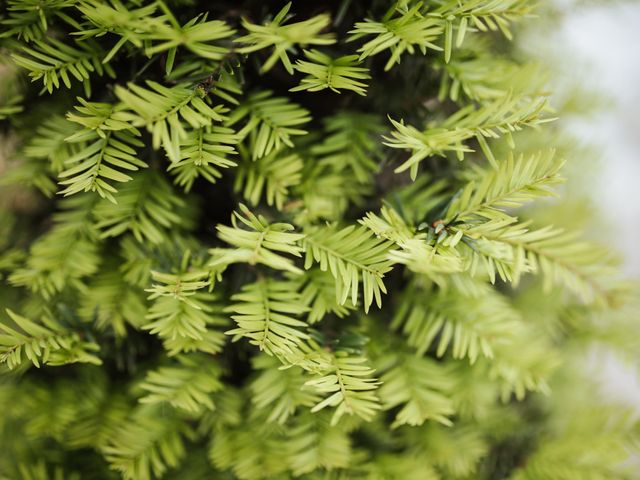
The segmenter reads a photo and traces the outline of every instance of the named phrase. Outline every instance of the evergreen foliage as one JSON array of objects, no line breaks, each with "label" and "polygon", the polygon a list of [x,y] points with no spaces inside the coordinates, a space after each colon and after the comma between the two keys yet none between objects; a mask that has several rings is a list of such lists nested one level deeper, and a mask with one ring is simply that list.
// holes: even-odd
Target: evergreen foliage
[{"label": "evergreen foliage", "polygon": [[625,406],[605,403],[584,373],[585,350],[599,342],[636,361],[635,287],[620,279],[612,253],[573,230],[558,200],[565,164],[580,160],[558,137],[543,67],[518,56],[511,44],[519,23],[547,10],[530,0],[356,0],[317,2],[158,0],[7,0],[0,9],[0,194],[0,447],[0,478],[32,480],[89,478],[155,479],[462,479],[563,480],[640,478],[629,460],[638,454],[638,425]]}]

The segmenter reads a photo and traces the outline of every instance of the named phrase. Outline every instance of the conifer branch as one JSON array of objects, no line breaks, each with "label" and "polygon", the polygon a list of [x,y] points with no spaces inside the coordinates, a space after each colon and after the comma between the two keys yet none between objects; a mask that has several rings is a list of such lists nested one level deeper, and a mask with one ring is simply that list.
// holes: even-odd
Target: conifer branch
[{"label": "conifer branch", "polygon": [[535,10],[530,0],[391,0],[300,3],[294,18],[290,3],[272,11],[272,2],[220,0],[214,4],[182,0],[8,0],[0,6],[0,51],[11,64],[0,60],[0,275],[5,282],[0,302],[9,313],[0,322],[0,477],[35,480],[121,477],[126,480],[307,478],[424,480],[490,478],[569,480],[631,478],[624,459],[636,452],[637,427],[620,407],[603,405],[577,373],[586,346],[599,342],[631,357],[638,345],[633,287],[620,281],[612,254],[570,232],[586,226],[587,207],[545,201],[562,181],[563,162],[578,154],[549,123],[547,73],[508,43],[517,25]]},{"label": "conifer branch", "polygon": [[283,97],[273,97],[271,91],[262,91],[250,95],[247,100],[231,112],[225,126],[232,126],[246,118],[246,123],[242,129],[237,132],[239,139],[244,140],[248,135],[253,159],[256,160],[268,154],[285,146],[293,148],[292,137],[306,134],[308,132],[297,127],[310,121],[309,112],[305,109]]},{"label": "conifer branch", "polygon": [[44,158],[49,163],[49,167],[52,173],[57,174],[64,170],[65,161],[72,157],[84,146],[84,142],[69,142],[64,140],[77,132],[77,126],[67,118],[60,115],[45,120],[37,129],[34,136],[24,149],[24,153],[28,158],[35,159],[39,159]]},{"label": "conifer branch", "polygon": [[442,357],[449,349],[454,359],[467,358],[473,364],[480,356],[492,358],[496,346],[509,341],[517,327],[519,317],[502,296],[483,283],[478,283],[473,294],[458,291],[454,289],[442,290],[430,294],[414,287],[407,290],[405,300],[393,319],[392,328],[401,330],[407,337],[407,343],[417,350],[418,354],[423,355],[437,342],[435,356]]},{"label": "conifer branch", "polygon": [[168,171],[175,175],[175,182],[187,192],[191,191],[194,181],[201,176],[211,183],[215,183],[222,175],[221,170],[237,166],[236,162],[226,157],[237,153],[234,147],[238,141],[233,130],[224,127],[214,126],[209,128],[205,127],[198,128],[188,132],[185,138],[180,143],[180,160],[169,165]]},{"label": "conifer branch", "polygon": [[135,287],[123,279],[121,272],[115,269],[109,269],[103,268],[99,274],[91,280],[88,287],[92,294],[83,298],[78,310],[79,316],[88,322],[95,322],[96,327],[101,330],[111,329],[119,337],[125,337],[127,333],[127,325],[138,328],[144,323],[147,308],[142,289]]},{"label": "conifer branch", "polygon": [[484,105],[476,109],[471,105],[460,110],[448,118],[438,126],[429,127],[422,131],[398,121],[390,120],[396,130],[391,132],[391,137],[385,137],[385,145],[393,148],[411,151],[411,157],[395,169],[397,173],[410,170],[411,178],[415,180],[420,162],[432,155],[444,156],[448,152],[454,152],[461,161],[465,153],[474,151],[463,142],[475,138],[490,163],[497,168],[497,163],[487,142],[486,138],[499,138],[506,135],[509,140],[511,133],[527,127],[533,127],[552,120],[541,116],[547,104],[545,100],[529,101],[507,97]]},{"label": "conifer branch", "polygon": [[237,327],[225,333],[235,338],[245,337],[262,351],[282,359],[289,357],[297,353],[300,343],[309,337],[304,330],[307,324],[297,318],[307,310],[300,302],[299,294],[294,290],[293,283],[263,279],[243,287],[241,292],[232,296],[232,300],[237,302],[227,307],[226,311],[233,312],[232,319],[237,323]]},{"label": "conifer branch", "polygon": [[249,53],[268,48],[273,47],[273,51],[262,67],[263,72],[269,71],[279,59],[289,74],[294,74],[294,68],[287,53],[296,45],[304,46],[311,45],[328,45],[335,42],[333,34],[319,33],[331,23],[328,15],[322,14],[300,22],[283,25],[287,20],[291,2],[289,2],[271,21],[261,25],[254,24],[245,19],[242,20],[243,28],[247,30],[248,34],[235,39],[239,43],[247,44],[247,46],[241,47],[236,50],[241,53]]},{"label": "conifer branch", "polygon": [[82,106],[75,107],[79,114],[71,113],[67,115],[68,120],[84,126],[64,141],[83,145],[74,155],[65,161],[66,168],[59,174],[60,184],[66,187],[59,193],[66,196],[81,192],[94,191],[111,202],[116,203],[114,195],[117,191],[109,182],[128,182],[132,178],[120,170],[133,171],[147,167],[146,163],[138,159],[134,147],[142,147],[142,142],[136,138],[141,134],[127,122],[125,113],[117,106],[104,103],[91,103],[80,99]]},{"label": "conifer branch", "polygon": [[303,166],[303,161],[297,154],[284,151],[272,151],[271,153],[254,161],[246,157],[238,169],[234,184],[235,191],[242,191],[244,198],[253,206],[257,206],[264,193],[267,205],[274,206],[282,212],[284,204],[290,193],[290,189],[301,183],[301,173]]},{"label": "conifer branch", "polygon": [[16,64],[28,70],[33,82],[43,79],[44,89],[49,93],[63,85],[68,89],[72,88],[71,78],[83,83],[85,95],[90,98],[91,92],[90,76],[94,74],[101,76],[106,74],[115,79],[115,73],[111,66],[107,64],[103,65],[101,61],[104,52],[97,45],[88,42],[76,43],[74,47],[54,39],[47,39],[47,41],[35,40],[28,46],[23,46],[20,54],[13,54],[12,56]]},{"label": "conifer branch", "polygon": [[78,289],[84,288],[83,279],[98,271],[100,256],[97,241],[97,234],[92,224],[92,216],[95,200],[92,196],[80,195],[60,203],[61,211],[54,215],[54,227],[31,245],[29,256],[23,266],[15,270],[8,279],[15,285],[28,287],[32,291],[40,293],[46,298],[50,298],[55,294],[64,290],[67,286]]},{"label": "conifer branch", "polygon": [[549,150],[531,154],[527,156],[521,154],[517,158],[510,154],[506,160],[500,163],[497,169],[488,169],[479,171],[474,177],[451,202],[445,218],[445,222],[455,220],[462,222],[472,222],[476,219],[487,220],[499,220],[504,218],[503,211],[508,208],[515,208],[538,198],[555,195],[551,188],[564,180],[559,173],[565,161],[558,158],[553,150]]},{"label": "conifer branch", "polygon": [[129,42],[139,49],[143,48],[143,41],[146,33],[166,28],[164,18],[154,16],[159,4],[158,2],[130,10],[121,2],[116,0],[107,2],[96,0],[84,0],[75,6],[90,24],[74,33],[81,40],[102,36],[108,33],[120,36],[120,38],[102,60],[106,65],[116,55],[123,46]]},{"label": "conifer branch", "polygon": [[219,20],[207,21],[207,15],[195,17],[181,27],[169,10],[160,2],[159,6],[165,10],[169,23],[162,24],[162,28],[156,28],[147,32],[144,36],[145,40],[161,41],[145,49],[146,54],[150,56],[167,51],[169,52],[168,59],[165,69],[168,75],[173,67],[177,47],[183,46],[198,57],[214,60],[220,60],[230,52],[228,48],[209,43],[232,36],[236,32],[224,22]]},{"label": "conifer branch", "polygon": [[369,211],[366,216],[358,222],[374,233],[377,237],[384,238],[394,243],[399,248],[388,251],[387,259],[393,263],[406,265],[413,272],[426,274],[433,277],[441,273],[453,273],[463,271],[460,255],[454,250],[453,240],[449,245],[434,244],[427,233],[417,232],[415,228],[411,227],[392,209],[385,206],[380,211],[381,217]]},{"label": "conifer branch", "polygon": [[305,385],[316,390],[321,393],[327,395],[324,399],[313,407],[312,412],[316,412],[327,407],[336,407],[335,411],[330,424],[335,426],[344,414],[355,415],[369,422],[381,407],[378,396],[374,393],[380,383],[372,375],[375,371],[366,365],[367,359],[363,357],[350,357],[341,352],[336,352],[333,357],[330,370],[319,378],[307,381]]},{"label": "conifer branch", "polygon": [[172,406],[190,412],[198,413],[204,409],[212,410],[215,408],[211,395],[223,387],[220,377],[222,372],[218,364],[208,357],[193,355],[183,355],[176,357],[177,363],[170,366],[164,366],[147,373],[144,382],[140,384],[140,388],[146,392],[145,396],[140,398],[140,403],[147,404],[154,404],[167,402]]},{"label": "conifer branch", "polygon": [[311,324],[317,323],[330,313],[342,318],[346,316],[355,309],[355,306],[347,304],[340,304],[336,295],[336,281],[329,271],[323,271],[318,268],[314,268],[305,271],[303,275],[293,278],[300,283],[297,290],[300,291],[302,304],[309,308],[308,321]]},{"label": "conifer branch", "polygon": [[99,347],[96,343],[84,341],[79,333],[66,329],[52,318],[46,315],[42,317],[40,324],[19,315],[7,309],[7,313],[15,325],[15,328],[4,322],[0,322],[0,363],[6,363],[11,370],[17,367],[26,359],[36,366],[47,365],[57,366],[77,362],[99,365],[103,362],[94,354],[99,351]]},{"label": "conifer branch", "polygon": [[73,6],[76,2],[73,0],[50,0],[43,4],[40,0],[7,0],[7,7],[8,17],[0,20],[0,24],[4,27],[2,32],[0,32],[0,38],[7,38],[14,37],[29,43],[43,38],[51,22],[57,18],[69,21],[70,19],[63,10]]},{"label": "conifer branch", "polygon": [[162,146],[172,162],[178,162],[181,157],[180,144],[187,136],[187,132],[180,118],[194,129],[209,125],[213,122],[223,122],[226,118],[223,114],[227,111],[223,105],[209,106],[201,96],[198,89],[194,89],[182,84],[169,88],[149,80],[146,88],[130,83],[127,89],[117,85],[115,92],[125,107],[133,111],[125,117],[135,126],[145,126],[152,136],[153,149],[157,149]]},{"label": "conifer branch", "polygon": [[380,309],[382,302],[380,293],[386,293],[386,288],[383,282],[384,275],[392,269],[392,263],[387,259],[390,243],[386,241],[377,239],[363,227],[350,226],[339,230],[334,227],[323,227],[312,230],[303,240],[303,247],[306,253],[305,258],[305,269],[309,269],[316,262],[322,271],[329,271],[336,280],[336,296],[342,306],[350,296],[352,305],[357,305],[359,294],[359,286],[361,281],[364,299],[363,304],[366,313],[374,299]]},{"label": "conifer branch", "polygon": [[150,170],[139,173],[117,193],[114,199],[116,204],[104,201],[95,207],[96,227],[101,231],[100,238],[106,238],[118,236],[130,231],[139,242],[149,241],[156,244],[160,243],[165,239],[168,232],[172,227],[179,226],[182,220],[180,216],[176,211],[184,206],[184,202],[173,190],[168,182],[154,171]]},{"label": "conifer branch", "polygon": [[400,63],[401,57],[404,53],[413,54],[418,50],[424,55],[430,49],[438,51],[443,50],[435,42],[443,32],[443,26],[440,20],[423,15],[421,1],[410,8],[391,9],[380,22],[370,20],[356,23],[350,34],[349,41],[353,41],[368,35],[376,36],[358,49],[361,61],[369,57],[380,53],[387,49],[391,50],[391,55],[384,67],[385,71],[390,70],[395,63]]},{"label": "conifer branch", "polygon": [[158,282],[148,290],[151,294],[148,298],[153,301],[146,318],[150,322],[145,324],[142,328],[160,336],[166,343],[167,347],[173,355],[181,351],[201,350],[206,352],[217,353],[221,348],[225,338],[220,333],[207,327],[213,323],[219,323],[211,316],[216,310],[215,302],[216,298],[213,294],[201,290],[209,285],[206,271],[196,271],[182,274],[167,274],[153,271],[153,279]]},{"label": "conifer branch", "polygon": [[312,407],[319,399],[317,393],[303,388],[306,379],[301,368],[290,368],[282,369],[279,360],[265,354],[254,357],[252,364],[260,373],[249,386],[252,393],[252,404],[260,411],[268,412],[267,421],[283,424],[303,407]]},{"label": "conifer branch", "polygon": [[186,454],[185,438],[191,438],[195,436],[193,430],[174,415],[160,415],[156,412],[142,410],[136,415],[121,424],[109,442],[103,449],[105,456],[111,468],[120,472],[123,477],[128,480],[150,480],[164,474],[169,468],[176,467]]},{"label": "conifer branch", "polygon": [[326,169],[334,173],[344,174],[345,171],[353,175],[359,183],[368,184],[372,173],[378,172],[379,168],[375,158],[379,155],[380,146],[376,137],[382,133],[384,127],[376,116],[352,112],[341,112],[324,120],[324,134],[322,142],[312,146],[311,152],[319,157],[318,162]]},{"label": "conifer branch", "polygon": [[403,425],[419,426],[428,420],[433,420],[448,426],[453,424],[449,417],[453,415],[455,411],[450,395],[454,385],[447,369],[429,359],[412,355],[396,354],[380,361],[386,371],[381,377],[381,385],[379,393],[384,409],[389,410],[401,405],[403,406],[397,414],[392,427]]},{"label": "conifer branch", "polygon": [[[242,214],[235,212],[232,217],[232,226],[217,225],[219,238],[234,247],[225,249],[218,248],[210,251],[213,257],[209,265],[213,270],[224,269],[228,265],[234,263],[262,264],[278,270],[284,270],[293,273],[301,273],[301,270],[294,265],[292,260],[279,254],[284,253],[300,257],[302,249],[297,243],[305,236],[301,234],[289,233],[294,229],[292,225],[284,223],[269,223],[262,215],[256,216],[248,208],[241,204],[240,209]],[[240,228],[241,225],[248,226],[250,230]]]},{"label": "conifer branch", "polygon": [[446,0],[432,13],[450,22],[454,20],[459,20],[456,42],[458,46],[463,43],[466,32],[472,29],[482,32],[495,31],[500,31],[507,39],[512,40],[512,34],[509,27],[512,22],[529,14],[532,9],[527,0],[493,0],[488,2],[481,0],[468,0],[461,2],[454,0]]},{"label": "conifer branch", "polygon": [[331,425],[322,415],[316,414],[299,417],[288,433],[286,441],[287,461],[294,475],[302,475],[310,473],[317,469],[337,470],[341,471],[350,464],[353,456],[350,437],[346,429]]},{"label": "conifer branch", "polygon": [[354,55],[343,56],[335,59],[316,50],[305,50],[305,55],[310,61],[298,60],[294,68],[299,72],[307,74],[301,81],[299,86],[291,88],[290,91],[298,91],[307,90],[311,92],[323,90],[328,88],[337,93],[342,89],[351,90],[362,96],[366,96],[366,89],[367,85],[359,80],[366,80],[371,78],[367,68],[359,67],[358,56]]},{"label": "conifer branch", "polygon": [[515,96],[537,96],[544,92],[545,76],[542,72],[540,65],[535,63],[519,64],[509,60],[491,55],[479,55],[474,53],[463,55],[459,58],[454,57],[450,62],[443,67],[443,74],[439,91],[439,100],[444,101],[448,96],[452,101],[463,103],[467,98],[482,103],[489,102],[506,96],[511,93]]}]

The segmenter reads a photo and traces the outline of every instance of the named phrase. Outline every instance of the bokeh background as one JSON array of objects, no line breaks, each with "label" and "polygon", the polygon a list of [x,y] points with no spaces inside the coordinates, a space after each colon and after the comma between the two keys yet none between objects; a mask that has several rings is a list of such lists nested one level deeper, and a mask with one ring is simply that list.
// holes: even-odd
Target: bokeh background
[{"label": "bokeh background", "polygon": [[570,82],[578,81],[595,92],[605,92],[609,98],[606,105],[585,118],[572,119],[568,127],[575,132],[576,136],[594,144],[601,159],[598,180],[592,193],[602,219],[611,233],[610,240],[624,254],[624,268],[627,274],[640,279],[640,134],[640,13],[640,2],[604,2],[593,5],[576,7],[573,2],[563,1],[561,27],[549,41],[560,51],[576,61],[575,67],[564,72]]},{"label": "bokeh background", "polygon": [[[552,81],[559,103],[569,102],[573,92],[581,104],[572,106],[581,111],[576,115],[564,115],[561,122],[592,159],[575,162],[582,171],[573,172],[583,177],[575,182],[583,187],[587,207],[594,210],[594,222],[586,227],[594,230],[594,236],[611,244],[622,255],[622,268],[627,276],[640,282],[640,1],[634,0],[623,1],[607,0],[587,2],[578,0],[556,0],[556,17],[548,24],[549,18],[532,25],[522,38],[521,48],[555,70]],[[596,348],[592,353],[590,361],[592,371],[600,377],[603,394],[635,405],[640,416],[640,377],[633,367]]]}]

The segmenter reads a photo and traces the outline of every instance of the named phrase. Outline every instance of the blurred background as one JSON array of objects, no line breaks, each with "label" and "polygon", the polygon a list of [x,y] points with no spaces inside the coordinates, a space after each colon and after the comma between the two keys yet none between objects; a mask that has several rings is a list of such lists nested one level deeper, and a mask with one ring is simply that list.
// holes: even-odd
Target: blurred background
[{"label": "blurred background", "polygon": [[560,51],[568,53],[576,62],[575,66],[564,72],[570,76],[567,80],[571,82],[579,81],[583,86],[596,92],[605,92],[609,97],[607,104],[586,118],[572,119],[568,126],[577,137],[593,143],[597,148],[600,159],[599,166],[600,174],[591,194],[600,211],[599,215],[615,235],[610,236],[611,241],[624,256],[624,267],[626,274],[640,279],[640,186],[640,117],[637,112],[640,107],[640,2],[602,2],[598,4],[576,7],[572,1],[561,1],[563,14],[562,27],[549,41]]},{"label": "blurred background", "polygon": [[[587,226],[597,230],[595,237],[610,243],[623,257],[623,270],[627,276],[640,281],[640,114],[640,1],[601,1],[557,0],[557,16],[553,25],[540,23],[525,34],[521,46],[529,54],[535,55],[546,65],[554,65],[555,73],[552,83],[564,102],[570,102],[572,91],[578,89],[580,101],[591,98],[593,105],[574,105],[573,109],[592,110],[588,115],[562,115],[562,122],[579,144],[584,145],[595,158],[573,163],[589,171],[575,172],[588,180],[579,184],[587,185],[588,207],[595,209],[595,224]],[[591,360],[591,368],[601,376],[604,394],[637,406],[640,415],[640,385],[638,372],[604,352],[594,350]]]}]

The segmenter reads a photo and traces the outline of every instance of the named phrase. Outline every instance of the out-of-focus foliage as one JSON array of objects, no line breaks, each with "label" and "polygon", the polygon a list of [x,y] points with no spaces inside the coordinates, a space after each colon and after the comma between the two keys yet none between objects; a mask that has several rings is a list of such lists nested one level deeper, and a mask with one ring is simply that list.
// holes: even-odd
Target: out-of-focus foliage
[{"label": "out-of-focus foliage", "polygon": [[603,402],[584,373],[585,351],[596,342],[635,362],[638,350],[637,295],[618,275],[611,251],[584,239],[574,227],[584,225],[589,208],[569,208],[557,202],[567,165],[579,165],[581,154],[571,149],[553,120],[563,114],[550,106],[546,69],[514,52],[511,42],[521,24],[547,11],[531,0],[394,0],[319,2],[156,0],[7,0],[0,9],[0,375],[0,478],[28,480],[97,478],[153,479],[400,479],[625,480],[639,477],[630,460],[639,453],[638,424],[624,406]]}]

